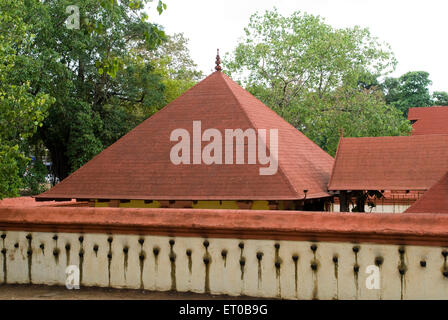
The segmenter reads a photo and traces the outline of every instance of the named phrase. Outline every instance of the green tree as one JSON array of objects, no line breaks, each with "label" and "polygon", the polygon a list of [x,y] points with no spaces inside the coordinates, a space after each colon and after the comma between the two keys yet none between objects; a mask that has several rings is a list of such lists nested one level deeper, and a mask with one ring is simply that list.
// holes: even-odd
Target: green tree
[{"label": "green tree", "polygon": [[448,106],[448,92],[442,91],[435,91],[432,95],[432,100],[433,98],[434,105],[441,106]]},{"label": "green tree", "polygon": [[41,158],[36,158],[27,168],[24,175],[24,183],[27,190],[26,190],[29,194],[33,195],[38,194],[46,190],[45,182],[46,184],[46,177],[48,173],[47,168],[41,160]]},{"label": "green tree", "polygon": [[[33,57],[24,57],[20,55],[35,43],[34,35],[30,31],[30,27],[23,19],[24,0],[0,0],[0,123],[0,198],[16,196],[23,185],[23,175],[25,166],[30,160],[20,147],[26,139],[31,137],[46,115],[46,110],[53,100],[47,94],[34,92],[30,83],[26,78],[29,70],[20,68],[21,64],[33,65]],[[18,80],[18,74],[24,76],[24,80]]]},{"label": "green tree", "polygon": [[197,70],[197,66],[191,57],[188,48],[188,39],[181,33],[171,35],[167,36],[167,41],[163,42],[157,49],[149,54],[151,61],[155,66],[155,72],[161,75],[163,79],[162,82],[165,87],[165,99],[168,104],[199,81],[203,76],[202,72]]},{"label": "green tree", "polygon": [[265,12],[264,15],[254,14],[245,30],[245,36],[232,53],[225,56],[224,62],[225,70],[244,85],[254,95],[330,153],[334,155],[339,137],[339,129],[344,129],[345,135],[353,136],[406,134],[410,129],[397,112],[386,106],[384,97],[378,88],[378,78],[395,69],[396,61],[388,45],[371,36],[369,30],[357,27],[342,29],[335,29],[318,16],[298,12],[286,17],[274,10]]},{"label": "green tree", "polygon": [[431,106],[434,104],[429,91],[429,86],[432,82],[429,78],[429,73],[422,71],[414,71],[412,72],[408,72],[397,79],[391,78],[387,78],[382,85],[384,92],[385,90],[386,100],[388,104],[392,105],[402,112],[405,117],[407,118],[409,108],[414,107],[424,107]]},{"label": "green tree", "polygon": [[384,96],[380,90],[376,89],[359,89],[347,87],[340,87],[330,93],[325,99],[321,99],[314,93],[310,94],[302,110],[305,123],[303,131],[308,137],[321,146],[332,155],[335,155],[339,141],[340,136],[338,129],[343,131],[343,135],[347,137],[391,136],[398,135],[409,134],[411,130],[411,126],[407,120],[403,118],[400,111],[393,107],[385,104]]},{"label": "green tree", "polygon": [[[17,64],[17,68],[29,71],[23,74],[17,74],[17,81],[29,81],[32,94],[45,93],[55,98],[55,102],[50,108],[41,128],[37,132],[38,138],[43,141],[50,154],[53,172],[61,180],[134,127],[145,117],[149,116],[165,104],[164,87],[161,76],[154,72],[154,66],[148,58],[148,52],[156,49],[165,39],[165,34],[160,27],[147,21],[148,17],[142,9],[148,0],[84,0],[76,2],[80,15],[80,28],[68,29],[64,23],[70,15],[66,8],[74,3],[70,0],[52,0],[44,1],[24,0],[23,18],[30,27],[30,31],[33,35],[33,45],[21,53],[21,61]],[[160,0],[156,7],[160,14],[166,7]]]}]

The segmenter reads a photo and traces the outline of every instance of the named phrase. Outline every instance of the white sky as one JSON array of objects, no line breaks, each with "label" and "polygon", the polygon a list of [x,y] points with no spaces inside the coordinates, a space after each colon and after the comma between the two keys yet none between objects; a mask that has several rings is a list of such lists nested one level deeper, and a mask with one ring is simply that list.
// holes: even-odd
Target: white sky
[{"label": "white sky", "polygon": [[391,75],[397,77],[408,71],[428,71],[433,84],[430,91],[448,91],[448,0],[188,0],[164,0],[168,9],[159,16],[153,8],[149,10],[150,20],[162,25],[168,34],[183,32],[190,40],[189,45],[192,58],[206,76],[213,71],[216,53],[216,49],[220,48],[221,55],[234,49],[243,32],[243,28],[248,24],[250,15],[258,11],[263,12],[276,6],[281,14],[286,15],[298,10],[321,16],[334,27],[351,27],[356,25],[369,28],[373,36],[390,44],[398,62],[396,72]]}]

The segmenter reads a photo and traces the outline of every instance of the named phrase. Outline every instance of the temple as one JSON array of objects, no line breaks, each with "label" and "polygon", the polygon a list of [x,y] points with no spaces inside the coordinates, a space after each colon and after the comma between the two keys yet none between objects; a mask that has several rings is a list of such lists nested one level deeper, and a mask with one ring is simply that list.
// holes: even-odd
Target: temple
[{"label": "temple", "polygon": [[335,159],[329,155],[286,121],[223,73],[218,50],[216,61],[216,71],[142,123],[57,185],[36,197],[37,201],[65,201],[75,199],[96,207],[236,209],[382,212],[401,213],[407,210],[448,171],[448,132],[445,124],[448,117],[448,107],[410,108],[409,119],[413,125],[412,136],[348,138],[341,137]]},{"label": "temple", "polygon": [[[328,192],[327,187],[333,165],[333,158],[272,110],[241,87],[222,72],[218,54],[216,66],[216,71],[142,123],[57,185],[36,197],[37,201],[57,200],[61,201],[73,199],[80,201],[88,201],[91,206],[126,207],[154,207],[228,209],[330,210],[332,197]],[[244,147],[244,159],[238,163],[237,154],[233,154],[234,164],[220,163],[207,164],[196,157],[202,150],[193,150],[185,163],[173,163],[169,156],[177,142],[170,138],[175,130],[184,130],[193,138],[198,134],[193,131],[193,123],[200,123],[202,130],[209,129],[217,130],[223,134],[228,129],[239,130],[245,135],[242,140],[235,139],[235,146]],[[267,153],[276,154],[277,168],[275,174],[261,175],[259,170],[268,166],[259,162],[249,163],[250,138],[247,132],[267,132],[275,130],[278,137],[278,146],[274,149],[266,136]],[[262,147],[259,142],[258,153]]]},{"label": "temple", "polygon": [[[169,291],[173,294],[191,292],[218,295],[302,300],[307,299],[378,299],[446,299],[448,284],[448,196],[448,134],[425,122],[428,114],[445,112],[443,108],[423,108],[409,113],[414,120],[414,130],[411,136],[348,138],[341,136],[335,160],[328,154],[223,73],[218,54],[215,72],[121,138],[57,185],[33,199],[29,197],[0,200],[0,284],[52,285],[67,286],[68,269],[74,271],[71,284],[80,286],[158,291]],[[378,271],[377,287],[368,285],[369,269]],[[370,210],[373,214],[360,214]]]}]

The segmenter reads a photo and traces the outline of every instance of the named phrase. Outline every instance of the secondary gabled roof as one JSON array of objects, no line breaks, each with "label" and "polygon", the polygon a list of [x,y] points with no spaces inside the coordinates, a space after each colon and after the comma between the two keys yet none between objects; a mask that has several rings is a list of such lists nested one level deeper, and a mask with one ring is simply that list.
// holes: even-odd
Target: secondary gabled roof
[{"label": "secondary gabled roof", "polygon": [[448,135],[418,135],[416,136],[374,137],[360,138],[342,138],[339,143],[332,175],[329,185],[329,190],[426,190],[436,183],[444,173],[448,171]]},{"label": "secondary gabled roof", "polygon": [[[305,198],[317,198],[329,196],[327,186],[333,164],[333,158],[257,99],[221,72],[215,72],[131,131],[53,188],[37,197],[37,200],[58,199],[123,199],[174,200],[178,199],[201,200],[260,200],[300,199]],[[196,120],[202,120],[202,130],[213,127],[223,133],[225,129],[278,129],[278,170],[275,175],[265,176],[259,174],[259,168],[266,165],[214,165],[173,165],[170,160],[170,149],[178,142],[170,142],[170,134],[174,129],[183,128],[189,131],[192,138],[192,123]]]},{"label": "secondary gabled roof", "polygon": [[412,126],[412,135],[433,134],[448,134],[448,107],[434,106],[436,107],[425,107],[411,108],[409,109],[408,118],[411,121],[415,121]]},{"label": "secondary gabled roof", "polygon": [[404,212],[409,213],[448,213],[448,172],[433,186],[418,200],[410,207]]}]

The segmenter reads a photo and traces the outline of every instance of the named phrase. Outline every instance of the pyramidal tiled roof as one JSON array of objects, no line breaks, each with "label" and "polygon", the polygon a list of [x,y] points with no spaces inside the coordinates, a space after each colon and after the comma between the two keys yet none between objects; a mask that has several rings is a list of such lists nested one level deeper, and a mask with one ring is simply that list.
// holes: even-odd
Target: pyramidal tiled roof
[{"label": "pyramidal tiled roof", "polygon": [[[37,200],[76,198],[80,199],[201,200],[269,200],[296,199],[323,197],[328,196],[327,187],[333,164],[333,158],[274,112],[223,73],[218,71],[213,73],[131,131],[68,177],[48,191],[37,196]],[[170,134],[174,129],[183,128],[192,133],[193,121],[201,121],[203,131],[209,128],[218,129],[224,137],[224,129],[278,129],[278,172],[273,175],[259,175],[259,168],[269,166],[257,164],[210,165],[202,164],[186,164],[174,165],[170,160],[170,150],[177,142],[170,142]]]},{"label": "pyramidal tiled roof", "polygon": [[409,208],[404,212],[409,213],[448,213],[448,172],[433,186],[418,200]]}]

